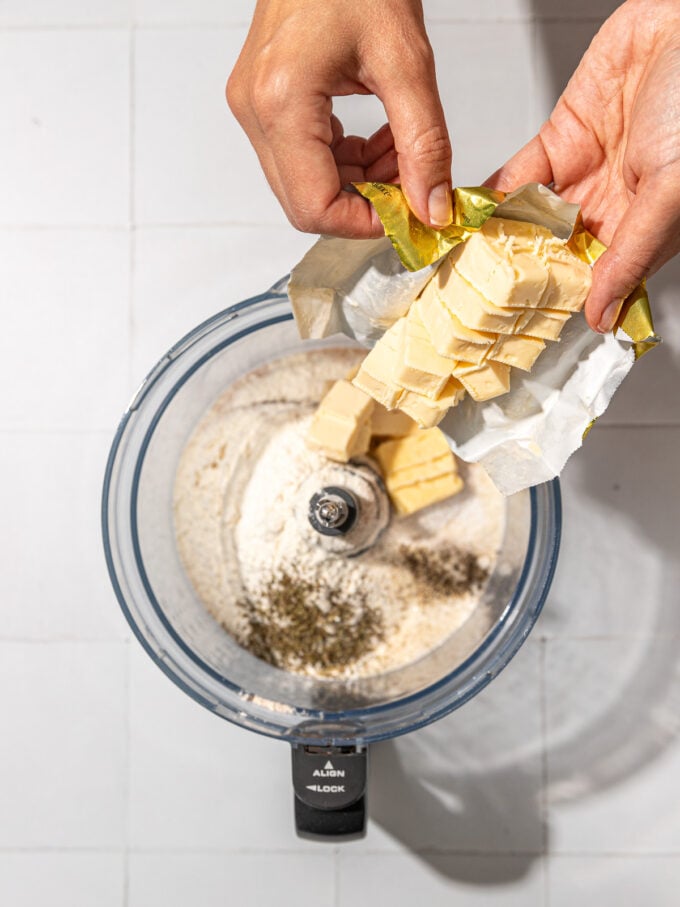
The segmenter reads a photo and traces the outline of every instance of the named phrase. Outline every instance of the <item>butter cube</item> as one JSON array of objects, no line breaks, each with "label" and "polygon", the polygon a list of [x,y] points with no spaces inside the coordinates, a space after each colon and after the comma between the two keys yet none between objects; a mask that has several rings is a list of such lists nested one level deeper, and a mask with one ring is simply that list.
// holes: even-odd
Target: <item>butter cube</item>
[{"label": "butter cube", "polygon": [[503,363],[526,371],[530,371],[539,355],[545,348],[545,342],[541,339],[528,336],[516,335],[504,335],[499,337],[496,343],[487,356],[487,360]]},{"label": "butter cube", "polygon": [[464,484],[461,476],[450,474],[438,477],[412,485],[396,489],[390,493],[391,500],[398,514],[405,516],[453,496],[462,490]]},{"label": "butter cube", "polygon": [[547,340],[557,340],[563,327],[571,316],[571,312],[542,309],[526,310],[525,316],[518,321],[516,330],[524,335]]},{"label": "butter cube", "polygon": [[581,311],[591,287],[592,277],[592,271],[588,264],[581,260],[565,247],[561,249],[552,249],[548,254],[547,262],[549,273],[549,282],[542,306],[546,308],[571,312]]},{"label": "butter cube", "polygon": [[381,404],[376,401],[371,418],[371,433],[373,437],[401,437],[418,431],[419,427],[416,422],[405,413],[398,410],[389,411]]},{"label": "butter cube", "polygon": [[[514,250],[511,243],[498,235],[498,223],[487,226],[488,222],[465,242],[456,247],[450,255],[456,271],[488,300],[500,307],[507,308],[519,307],[523,308],[538,307],[548,285],[549,271],[538,255],[525,251]],[[503,226],[508,233],[515,222],[505,221]]]},{"label": "butter cube", "polygon": [[444,435],[439,429],[430,429],[402,438],[384,442],[377,447],[374,454],[381,468],[385,478],[411,466],[415,463],[425,463],[443,456],[450,456],[452,464],[456,464],[452,453]]},{"label": "butter cube", "polygon": [[381,468],[390,499],[398,513],[406,515],[457,493],[464,485],[458,474],[456,461],[443,434],[437,429],[429,429],[407,437],[382,443],[375,450],[374,454]]},{"label": "butter cube", "polygon": [[[503,309],[491,302],[471,284],[453,267],[449,256],[440,267],[432,281],[439,297],[449,311],[453,313],[464,326],[475,331],[488,332],[511,333],[519,315],[516,311]],[[467,245],[475,237],[471,237],[468,241],[457,247],[452,254]]]},{"label": "butter cube", "polygon": [[510,367],[502,362],[488,361],[481,366],[467,366],[461,363],[454,372],[455,376],[461,383],[475,401],[483,402],[506,393],[510,386]]},{"label": "butter cube", "polygon": [[400,318],[384,334],[364,359],[358,372],[351,382],[356,386],[361,389],[390,411],[395,407],[402,393],[402,389],[396,381],[396,375],[399,365],[399,350],[401,335],[405,325],[405,318]]},{"label": "butter cube", "polygon": [[441,392],[450,377],[453,364],[452,360],[439,355],[430,341],[427,331],[415,312],[411,309],[401,336],[401,345],[399,351],[399,361],[395,375],[396,384],[406,389],[434,398]]},{"label": "butter cube", "polygon": [[422,322],[436,351],[442,356],[475,363],[481,362],[494,340],[494,335],[473,330],[465,327],[459,319],[441,300],[434,284],[430,282],[425,288],[420,297],[412,304],[411,311],[415,311]]},{"label": "butter cube", "polygon": [[526,252],[540,259],[548,268],[548,284],[540,303],[541,307],[572,312],[580,311],[590,288],[592,273],[590,267],[571,251],[566,242],[554,236],[551,231],[543,227],[518,221],[510,221],[498,218],[491,218],[485,224],[483,230],[494,237],[497,242],[503,243],[512,254]]},{"label": "butter cube", "polygon": [[465,393],[465,389],[458,379],[451,377],[437,398],[433,399],[426,396],[409,391],[404,391],[399,401],[399,406],[401,410],[409,415],[422,428],[431,428],[437,425],[452,406],[454,406],[461,400]]},{"label": "butter cube", "polygon": [[449,450],[447,453],[425,463],[419,462],[386,476],[385,483],[387,488],[390,492],[420,482],[432,479],[456,469],[455,459]]},{"label": "butter cube", "polygon": [[306,439],[309,446],[321,450],[331,459],[345,462],[352,457],[368,452],[371,437],[370,424],[374,401],[362,391],[343,379],[336,382],[324,397],[314,416]]},{"label": "butter cube", "polygon": [[374,404],[373,400],[362,391],[354,386],[348,380],[337,380],[321,401],[320,408],[341,416],[346,415],[358,421],[365,421],[370,418]]}]

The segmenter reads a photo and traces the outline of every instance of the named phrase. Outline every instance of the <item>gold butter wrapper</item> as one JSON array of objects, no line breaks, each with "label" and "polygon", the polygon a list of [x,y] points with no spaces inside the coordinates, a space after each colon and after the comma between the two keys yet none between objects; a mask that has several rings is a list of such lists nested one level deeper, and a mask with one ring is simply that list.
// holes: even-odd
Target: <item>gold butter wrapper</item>
[{"label": "gold butter wrapper", "polygon": [[[414,216],[399,185],[371,182],[358,182],[353,185],[360,194],[372,203],[403,265],[410,271],[417,271],[434,263],[480,228],[491,215],[535,223],[548,228],[558,237],[567,241],[570,248],[578,257],[592,265],[606,249],[605,245],[585,229],[578,206],[565,202],[546,187],[539,184],[528,184],[508,194],[483,187],[466,187],[453,189],[453,223],[442,230],[426,226]],[[633,343],[636,360],[660,342],[655,330],[644,280],[626,300],[616,328],[622,330]]]}]

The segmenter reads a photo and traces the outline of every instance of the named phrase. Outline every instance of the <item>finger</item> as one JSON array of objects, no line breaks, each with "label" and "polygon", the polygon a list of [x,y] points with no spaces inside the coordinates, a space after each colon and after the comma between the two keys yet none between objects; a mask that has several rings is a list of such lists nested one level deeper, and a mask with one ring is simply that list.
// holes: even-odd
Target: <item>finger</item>
[{"label": "finger", "polygon": [[411,209],[422,222],[437,227],[447,226],[452,220],[451,177],[451,145],[437,86],[433,56],[429,44],[424,44],[419,48],[404,52],[405,59],[394,61],[376,84],[375,92],[384,104],[397,152],[401,184]]},{"label": "finger", "polygon": [[399,174],[398,165],[398,157],[395,149],[392,148],[370,166],[366,168],[366,179],[370,181],[389,182],[396,180]]},{"label": "finger", "polygon": [[537,182],[546,185],[552,182],[553,176],[550,162],[541,138],[538,134],[532,139],[500,168],[485,181],[484,186],[506,192],[511,191],[522,185],[531,182]]},{"label": "finger", "polygon": [[638,192],[618,225],[608,249],[594,265],[592,286],[586,302],[585,312],[588,323],[595,331],[605,333],[614,327],[626,298],[636,288],[643,278],[653,273],[680,250],[680,166],[652,180],[638,183]]},{"label": "finger", "polygon": [[259,128],[249,133],[267,176],[291,223],[302,232],[324,233],[351,238],[373,238],[385,234],[382,226],[369,203],[358,195],[343,191],[343,186],[355,179],[363,179],[363,169],[350,164],[350,169],[340,174],[332,148],[345,149],[350,161],[363,140],[353,137],[344,137],[340,121],[332,117],[330,99],[322,94],[300,96],[273,115],[260,111],[258,118]]}]

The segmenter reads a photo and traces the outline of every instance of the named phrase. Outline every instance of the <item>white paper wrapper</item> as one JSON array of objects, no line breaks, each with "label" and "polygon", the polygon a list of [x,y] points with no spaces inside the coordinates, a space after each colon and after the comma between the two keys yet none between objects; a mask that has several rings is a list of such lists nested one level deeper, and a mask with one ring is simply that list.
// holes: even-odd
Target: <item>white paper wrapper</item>
[{"label": "white paper wrapper", "polygon": [[[529,374],[513,368],[510,392],[487,403],[477,403],[468,396],[446,416],[439,427],[448,435],[453,450],[464,461],[481,463],[499,490],[509,495],[558,476],[571,454],[581,446],[584,433],[592,421],[605,411],[613,395],[635,360],[633,344],[619,331],[617,336],[596,334],[588,328],[583,314],[572,315],[557,342],[549,342]],[[341,332],[370,347],[399,316],[406,313],[411,303],[430,278],[435,266],[411,273],[403,267],[388,238],[367,241],[321,238],[292,271],[288,291],[302,338],[320,338]],[[562,239],[568,238],[579,208],[565,203],[543,186],[532,184],[509,195],[496,210],[497,216],[543,224]]]}]

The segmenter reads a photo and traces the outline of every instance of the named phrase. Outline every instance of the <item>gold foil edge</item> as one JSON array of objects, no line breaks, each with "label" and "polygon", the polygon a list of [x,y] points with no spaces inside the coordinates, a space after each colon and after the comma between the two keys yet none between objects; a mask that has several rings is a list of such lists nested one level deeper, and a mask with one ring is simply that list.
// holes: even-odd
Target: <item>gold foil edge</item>
[{"label": "gold foil edge", "polygon": [[[507,197],[504,193],[484,187],[462,187],[453,190],[453,224],[440,230],[427,226],[417,219],[409,207],[399,185],[375,182],[358,182],[353,184],[360,194],[373,204],[387,235],[405,267],[413,272],[434,263],[481,227]],[[635,358],[639,358],[659,343],[660,339],[655,332],[645,281],[630,294],[623,306],[616,328],[622,330],[633,343]],[[568,242],[569,248],[581,259],[592,265],[606,249],[606,245],[584,228],[581,213],[577,212]],[[509,195],[521,201],[523,189],[538,188],[542,193],[556,199],[547,189],[536,184],[527,184]],[[568,224],[572,218],[562,218]]]}]

